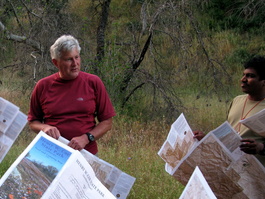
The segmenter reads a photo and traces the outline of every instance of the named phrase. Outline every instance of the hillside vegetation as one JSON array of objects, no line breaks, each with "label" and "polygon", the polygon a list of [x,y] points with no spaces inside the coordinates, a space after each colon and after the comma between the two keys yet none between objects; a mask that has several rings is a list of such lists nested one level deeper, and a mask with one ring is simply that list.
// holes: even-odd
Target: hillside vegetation
[{"label": "hillside vegetation", "polygon": [[[62,34],[71,34],[79,40],[81,47],[82,69],[87,72],[97,74],[104,82],[117,112],[112,130],[99,141],[100,157],[136,178],[136,182],[128,198],[178,198],[184,187],[164,171],[164,162],[158,157],[157,153],[167,136],[171,125],[183,111],[193,131],[199,129],[207,132],[218,126],[226,120],[226,110],[232,98],[241,93],[239,83],[242,73],[242,65],[245,60],[256,54],[264,55],[265,44],[264,39],[264,2],[260,0],[254,0],[249,5],[248,1],[198,0],[194,1],[152,0],[59,0],[45,1],[41,0],[31,1],[12,0],[0,2],[0,96],[19,106],[26,115],[28,110],[30,94],[36,82],[40,79],[57,71],[50,61],[49,50],[50,45]],[[1,164],[0,177],[35,136],[26,126],[7,156]]]}]

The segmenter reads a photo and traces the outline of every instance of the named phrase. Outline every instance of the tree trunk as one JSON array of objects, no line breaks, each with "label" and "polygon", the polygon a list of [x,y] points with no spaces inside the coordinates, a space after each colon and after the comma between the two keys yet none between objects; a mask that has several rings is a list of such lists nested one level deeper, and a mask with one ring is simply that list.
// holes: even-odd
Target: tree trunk
[{"label": "tree trunk", "polygon": [[[104,56],[105,52],[104,53],[105,41],[105,32],[108,20],[109,10],[110,5],[111,1],[112,0],[104,0],[102,4],[101,5],[102,10],[101,17],[97,31],[97,53],[96,58],[97,62],[101,62]],[[100,73],[100,69],[95,65],[94,64],[93,69],[96,74],[98,74]]]}]

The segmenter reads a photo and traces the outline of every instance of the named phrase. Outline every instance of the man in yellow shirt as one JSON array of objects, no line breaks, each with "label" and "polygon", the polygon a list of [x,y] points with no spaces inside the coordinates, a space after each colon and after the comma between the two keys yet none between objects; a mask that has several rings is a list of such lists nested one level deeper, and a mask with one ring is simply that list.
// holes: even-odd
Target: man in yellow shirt
[{"label": "man in yellow shirt", "polygon": [[[249,117],[260,111],[265,108],[265,57],[259,56],[255,56],[245,63],[244,68],[243,76],[241,79],[241,85],[242,91],[246,94],[235,97],[232,102],[229,108],[228,113],[227,120],[231,125],[240,135],[243,139],[241,141],[240,149],[246,153],[250,154],[254,154],[260,161],[265,166],[265,138],[252,131],[238,121]],[[200,140],[204,137],[204,133],[200,131],[194,131],[194,137]]]}]

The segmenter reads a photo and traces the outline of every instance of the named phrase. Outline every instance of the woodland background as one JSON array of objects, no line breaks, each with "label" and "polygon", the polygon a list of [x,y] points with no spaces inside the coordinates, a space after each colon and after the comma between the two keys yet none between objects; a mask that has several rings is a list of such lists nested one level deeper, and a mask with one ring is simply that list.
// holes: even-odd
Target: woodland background
[{"label": "woodland background", "polygon": [[[158,157],[157,152],[165,140],[171,125],[183,111],[192,129],[199,129],[207,132],[218,126],[226,120],[226,111],[232,98],[240,93],[239,82],[243,69],[242,65],[250,57],[257,54],[264,55],[265,2],[261,0],[188,0],[32,0],[0,0],[0,96],[19,106],[23,112],[27,114],[29,103],[30,94],[36,82],[43,77],[56,72],[56,68],[52,65],[49,53],[49,48],[60,35],[71,34],[79,40],[81,46],[82,70],[99,76],[103,80],[117,112],[112,130],[99,142],[100,152],[100,157],[133,176],[137,178],[136,182],[128,198],[178,198],[184,187],[164,171],[164,162]],[[14,160],[35,136],[26,126],[9,153],[0,166],[0,175],[2,175]]]}]

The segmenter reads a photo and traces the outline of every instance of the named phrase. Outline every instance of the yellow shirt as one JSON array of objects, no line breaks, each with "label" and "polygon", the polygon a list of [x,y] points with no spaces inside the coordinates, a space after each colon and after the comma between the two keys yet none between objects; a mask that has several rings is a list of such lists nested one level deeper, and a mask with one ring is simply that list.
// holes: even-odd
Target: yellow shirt
[{"label": "yellow shirt", "polygon": [[[240,136],[243,138],[249,138],[257,140],[259,142],[265,142],[265,137],[263,137],[252,131],[248,128],[239,122],[241,119],[250,117],[251,116],[265,108],[265,100],[261,101],[262,102],[256,101],[254,101],[247,99],[247,94],[243,95],[240,95],[234,98],[232,102],[228,111],[228,115],[227,120],[235,130],[239,132]],[[261,161],[264,166],[265,164],[265,156],[256,155],[257,158]]]}]

